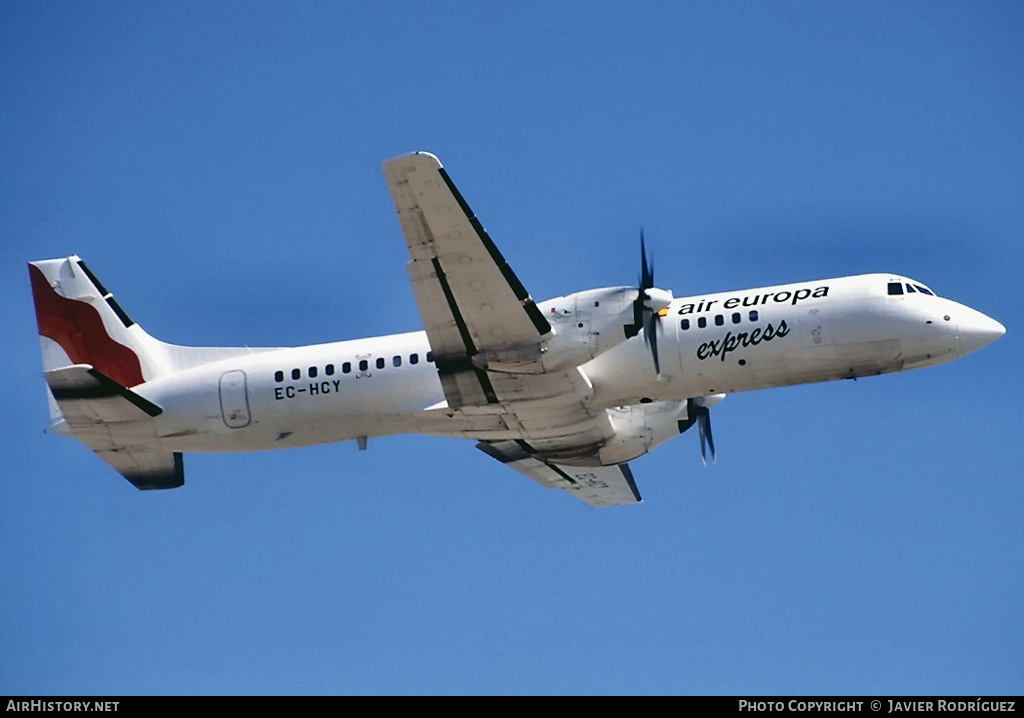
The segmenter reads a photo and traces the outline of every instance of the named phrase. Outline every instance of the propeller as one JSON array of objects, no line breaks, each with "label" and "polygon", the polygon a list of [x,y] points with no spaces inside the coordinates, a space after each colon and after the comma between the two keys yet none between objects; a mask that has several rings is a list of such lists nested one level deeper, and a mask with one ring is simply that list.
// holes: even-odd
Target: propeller
[{"label": "propeller", "polygon": [[658,321],[658,313],[670,304],[673,298],[671,293],[654,287],[654,272],[653,259],[649,262],[646,253],[644,232],[642,228],[640,232],[641,250],[641,270],[638,295],[634,304],[634,334],[642,328],[644,332],[644,341],[652,356],[656,373],[660,376],[660,361],[657,344],[657,338],[660,331],[660,325]]}]

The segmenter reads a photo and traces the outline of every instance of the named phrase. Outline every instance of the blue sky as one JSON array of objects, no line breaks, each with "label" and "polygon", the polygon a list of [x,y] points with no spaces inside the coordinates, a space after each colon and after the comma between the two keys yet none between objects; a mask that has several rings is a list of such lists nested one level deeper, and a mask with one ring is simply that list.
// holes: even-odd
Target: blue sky
[{"label": "blue sky", "polygon": [[[1024,688],[1024,549],[1019,328],[1024,188],[1024,6],[1016,2],[434,3],[84,3],[11,1],[0,4],[0,271],[7,378],[0,416],[6,457],[0,495],[0,694],[315,693],[1019,694]],[[954,364],[906,374],[729,396],[713,413],[719,462],[703,469],[695,435],[687,434],[633,463],[644,505],[597,511],[502,467],[464,441],[408,436],[282,452],[187,456],[183,490],[139,493],[78,442],[42,434],[48,418],[25,261],[78,253],[150,334],[181,344],[276,346],[320,342],[421,328],[404,267],[406,251],[380,169],[381,161],[415,149],[436,153],[535,298],[636,281],[640,225],[655,256],[658,284],[680,295],[877,271],[905,273],[1005,323],[1005,338]]]}]

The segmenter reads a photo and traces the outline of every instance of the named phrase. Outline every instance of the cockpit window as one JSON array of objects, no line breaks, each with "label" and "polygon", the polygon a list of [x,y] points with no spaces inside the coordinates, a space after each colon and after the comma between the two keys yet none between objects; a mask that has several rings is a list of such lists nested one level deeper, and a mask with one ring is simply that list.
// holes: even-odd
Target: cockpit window
[{"label": "cockpit window", "polygon": [[888,282],[888,295],[903,295],[903,287],[902,283],[898,282]]},{"label": "cockpit window", "polygon": [[927,288],[919,284],[915,284],[914,287],[920,292],[930,296],[935,296],[934,293]]},{"label": "cockpit window", "polygon": [[916,291],[916,290],[912,284],[908,283],[906,285],[906,289],[908,294],[917,292]]}]

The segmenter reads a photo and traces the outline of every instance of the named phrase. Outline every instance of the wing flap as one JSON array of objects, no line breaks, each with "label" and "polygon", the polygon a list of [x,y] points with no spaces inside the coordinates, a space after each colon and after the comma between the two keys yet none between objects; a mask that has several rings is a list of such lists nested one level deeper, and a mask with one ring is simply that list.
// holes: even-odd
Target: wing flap
[{"label": "wing flap", "polygon": [[558,488],[593,507],[635,504],[643,502],[628,464],[586,467],[549,462],[530,452],[524,442],[504,441],[500,442],[481,442],[476,445],[478,449],[547,488]]}]

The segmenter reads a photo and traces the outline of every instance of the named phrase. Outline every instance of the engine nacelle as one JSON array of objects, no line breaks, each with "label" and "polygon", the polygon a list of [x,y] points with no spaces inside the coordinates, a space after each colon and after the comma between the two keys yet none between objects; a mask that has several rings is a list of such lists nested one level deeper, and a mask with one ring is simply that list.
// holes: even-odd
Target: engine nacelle
[{"label": "engine nacelle", "polygon": [[541,373],[579,366],[636,334],[638,330],[635,318],[635,301],[639,291],[634,287],[615,287],[583,291],[538,303],[538,308],[551,325],[552,331],[536,345],[511,351],[490,353],[484,359],[487,370],[516,373]]},{"label": "engine nacelle", "polygon": [[553,327],[553,336],[541,345],[541,364],[544,371],[554,371],[583,364],[636,334],[628,329],[635,324],[634,305],[639,290],[634,287],[616,287],[582,291],[541,302],[538,307]]},{"label": "engine nacelle", "polygon": [[607,410],[616,434],[599,451],[598,457],[602,465],[618,464],[635,459],[689,429],[696,421],[696,406],[711,407],[723,400],[725,394],[717,394],[680,401],[656,402],[614,408]]},{"label": "engine nacelle", "polygon": [[644,306],[656,312],[668,306],[672,300],[671,292],[654,288],[647,289],[642,307],[637,302],[639,291],[636,287],[612,287],[583,291],[547,300],[536,305],[552,327],[552,331],[536,345],[510,351],[489,353],[481,358],[480,365],[490,370],[517,373],[544,373],[580,366],[639,333],[642,328]]},{"label": "engine nacelle", "polygon": [[601,465],[611,465],[626,462],[645,454],[657,446],[680,434],[693,424],[693,418],[688,411],[688,401],[661,402],[619,407],[607,410],[616,434],[598,451]]}]

